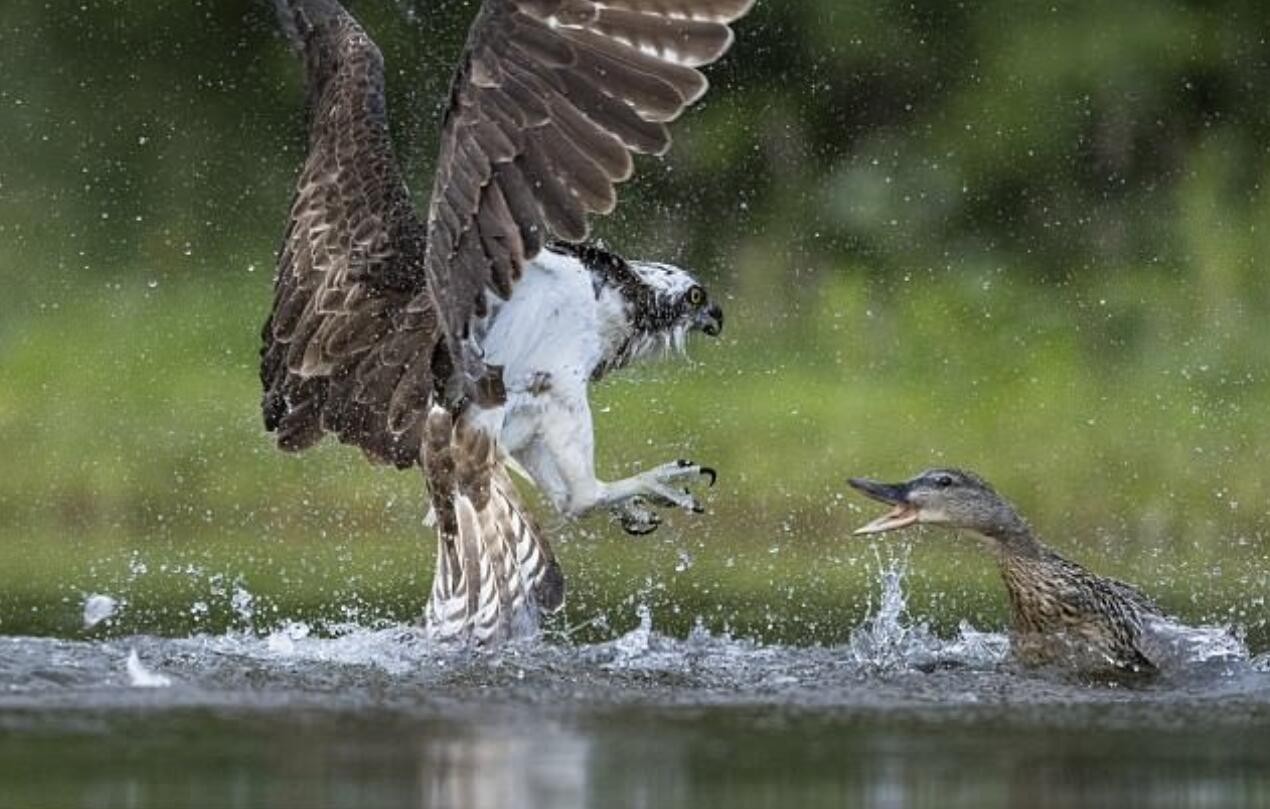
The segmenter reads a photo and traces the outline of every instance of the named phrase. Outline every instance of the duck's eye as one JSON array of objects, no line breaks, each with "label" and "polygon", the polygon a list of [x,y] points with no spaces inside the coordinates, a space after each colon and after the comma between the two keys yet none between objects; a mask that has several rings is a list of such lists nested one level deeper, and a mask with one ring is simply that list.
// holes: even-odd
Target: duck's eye
[{"label": "duck's eye", "polygon": [[699,286],[692,286],[687,293],[687,302],[692,306],[697,307],[705,303],[706,295],[704,289]]},{"label": "duck's eye", "polygon": [[934,481],[935,485],[940,488],[946,488],[952,486],[954,481],[951,476],[945,475],[938,475]]}]

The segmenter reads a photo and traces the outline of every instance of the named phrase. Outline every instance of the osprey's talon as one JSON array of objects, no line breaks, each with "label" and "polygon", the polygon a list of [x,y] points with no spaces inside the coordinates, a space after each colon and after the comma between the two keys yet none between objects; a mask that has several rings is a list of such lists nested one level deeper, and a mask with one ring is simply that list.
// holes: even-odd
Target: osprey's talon
[{"label": "osprey's talon", "polygon": [[700,514],[705,512],[704,507],[693,496],[689,489],[685,488],[682,491],[684,497],[681,504],[684,509],[695,514]]},{"label": "osprey's talon", "polygon": [[661,518],[655,511],[645,506],[643,498],[635,498],[613,511],[618,517],[623,529],[629,534],[639,536],[650,534],[660,526]]},{"label": "osprey's talon", "polygon": [[646,520],[641,520],[636,518],[623,516],[621,519],[621,524],[624,531],[633,536],[645,536],[652,533],[657,530],[661,523],[660,518],[654,518]]},{"label": "osprey's talon", "polygon": [[667,508],[677,507],[689,511],[696,511],[699,507],[696,500],[687,488],[682,489],[674,488],[661,482],[655,475],[651,475],[645,479],[646,490],[645,495],[654,505]]},{"label": "osprey's talon", "polygon": [[647,473],[648,476],[660,483],[669,484],[700,477],[709,477],[712,486],[718,475],[713,468],[701,466],[689,460],[679,459],[656,468]]},{"label": "osprey's talon", "polygon": [[684,510],[696,514],[704,513],[705,509],[695,497],[691,493],[688,489],[684,489],[682,495],[675,504]]}]

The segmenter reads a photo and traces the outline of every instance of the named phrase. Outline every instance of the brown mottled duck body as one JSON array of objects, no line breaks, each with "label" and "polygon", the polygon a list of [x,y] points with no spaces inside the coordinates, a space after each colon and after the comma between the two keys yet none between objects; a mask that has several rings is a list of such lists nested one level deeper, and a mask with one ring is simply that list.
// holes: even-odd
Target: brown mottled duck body
[{"label": "brown mottled duck body", "polygon": [[857,534],[880,533],[922,523],[967,530],[983,538],[996,557],[1007,590],[1012,619],[1011,646],[1016,659],[1028,666],[1063,666],[1088,674],[1154,674],[1157,668],[1142,648],[1147,622],[1164,615],[1152,601],[1131,585],[1094,574],[1043,545],[1015,509],[978,475],[957,469],[934,469],[901,483],[889,484],[859,478],[848,481],[854,488],[894,509],[858,530]]}]

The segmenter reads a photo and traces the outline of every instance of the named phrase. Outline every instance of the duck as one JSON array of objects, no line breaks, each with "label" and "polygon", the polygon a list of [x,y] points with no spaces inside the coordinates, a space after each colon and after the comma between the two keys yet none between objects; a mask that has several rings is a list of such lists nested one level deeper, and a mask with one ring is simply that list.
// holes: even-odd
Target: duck
[{"label": "duck", "polygon": [[901,483],[885,483],[866,478],[849,478],[849,485],[869,498],[893,507],[891,511],[854,531],[858,535],[880,534],[920,524],[935,525],[969,532],[981,538],[996,558],[1007,592],[1011,617],[1010,646],[1014,659],[1025,666],[1065,668],[1090,676],[1152,676],[1159,673],[1146,648],[1147,627],[1154,621],[1165,617],[1161,609],[1135,586],[1094,573],[1043,544],[1014,506],[974,472],[952,468],[929,469]]}]

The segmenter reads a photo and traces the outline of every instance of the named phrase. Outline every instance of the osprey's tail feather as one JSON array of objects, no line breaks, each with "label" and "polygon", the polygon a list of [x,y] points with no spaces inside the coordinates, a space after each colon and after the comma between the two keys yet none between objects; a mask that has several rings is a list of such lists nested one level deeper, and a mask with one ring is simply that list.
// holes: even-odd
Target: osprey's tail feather
[{"label": "osprey's tail feather", "polygon": [[438,639],[469,639],[481,643],[494,643],[535,633],[540,615],[558,610],[564,601],[564,578],[544,535],[521,502],[492,435],[464,416],[455,422],[448,411],[438,405],[429,414],[425,431],[425,467],[438,533],[437,566],[426,616],[430,633]]}]

